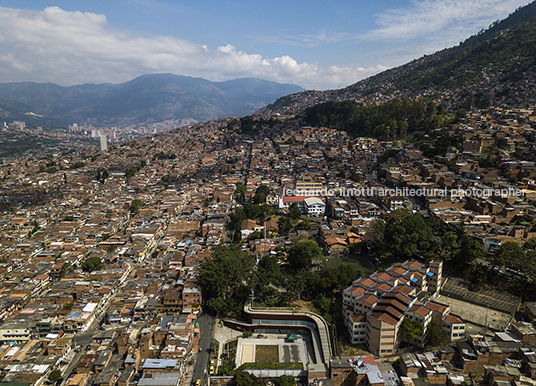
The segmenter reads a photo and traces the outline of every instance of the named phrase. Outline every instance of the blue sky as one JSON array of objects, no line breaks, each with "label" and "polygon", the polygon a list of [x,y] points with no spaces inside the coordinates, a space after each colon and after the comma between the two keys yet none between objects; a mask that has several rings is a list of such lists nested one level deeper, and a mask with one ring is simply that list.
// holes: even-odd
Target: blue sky
[{"label": "blue sky", "polygon": [[531,1],[524,0],[381,0],[377,1],[351,0],[330,2],[314,0],[302,1],[241,1],[101,0],[60,0],[53,2],[38,0],[2,0],[0,8],[0,82],[36,81],[71,85],[84,83],[123,82],[148,73],[170,73],[204,78],[215,81],[244,77],[253,77],[299,85],[307,89],[328,89],[344,87],[381,71],[456,44]]}]

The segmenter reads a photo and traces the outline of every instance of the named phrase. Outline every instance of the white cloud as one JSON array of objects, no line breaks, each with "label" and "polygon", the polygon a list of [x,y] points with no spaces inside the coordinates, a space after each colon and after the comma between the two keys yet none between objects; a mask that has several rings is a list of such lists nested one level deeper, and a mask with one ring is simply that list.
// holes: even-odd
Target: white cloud
[{"label": "white cloud", "polygon": [[395,67],[427,54],[431,54],[445,48],[455,46],[495,21],[504,19],[517,8],[529,4],[530,0],[413,0],[407,8],[388,9],[377,15],[375,20],[378,27],[364,34],[356,35],[354,39],[360,42],[378,42],[378,48],[368,54],[366,59],[373,62],[380,62],[390,67]]},{"label": "white cloud", "polygon": [[424,38],[435,37],[438,32],[441,36],[447,32],[455,39],[468,37],[468,33],[474,33],[485,26],[498,19],[502,19],[516,8],[528,4],[529,0],[426,0],[418,1],[414,0],[409,8],[388,10],[378,16],[376,22],[380,27],[363,36],[367,38],[386,39],[409,39],[419,37]]},{"label": "white cloud", "polygon": [[229,44],[214,49],[170,36],[147,38],[109,27],[106,16],[87,12],[69,12],[57,7],[49,7],[40,12],[0,7],[0,82],[32,81],[57,83],[64,85],[107,82],[116,83],[127,81],[144,74],[168,72],[219,81],[240,77],[255,77],[280,82],[297,84],[306,88],[326,89],[343,87],[393,66],[458,43],[494,21],[503,18],[516,7],[528,4],[528,0],[413,0],[408,8],[389,9],[376,16],[377,28],[365,34],[357,35],[352,32],[334,32],[322,30],[311,34],[277,37],[274,43],[310,47],[343,43],[348,56],[359,55],[357,46],[353,52],[349,41],[378,43],[354,62],[370,64],[362,67],[350,65],[325,67],[314,63],[299,62],[287,55],[269,58],[256,53],[244,52]]},{"label": "white cloud", "polygon": [[318,30],[316,34],[304,34],[296,36],[291,35],[279,36],[263,35],[255,36],[255,40],[266,43],[300,47],[316,47],[327,44],[333,44],[342,42],[355,40],[359,36],[354,33],[344,32],[338,32],[322,30]]},{"label": "white cloud", "polygon": [[116,83],[127,81],[144,74],[170,72],[175,74],[202,77],[216,81],[242,77],[256,77],[281,82],[298,84],[303,87],[323,89],[345,86],[381,70],[384,67],[360,68],[321,68],[313,64],[300,63],[288,56],[265,58],[258,54],[241,52],[229,44],[210,51],[206,45],[199,45],[173,37],[163,36],[149,39],[111,28],[104,15],[79,12],[68,12],[57,7],[50,7],[41,12],[21,10],[0,7],[0,52],[4,53],[0,58],[0,82],[27,81],[52,82],[64,85],[107,82]]}]

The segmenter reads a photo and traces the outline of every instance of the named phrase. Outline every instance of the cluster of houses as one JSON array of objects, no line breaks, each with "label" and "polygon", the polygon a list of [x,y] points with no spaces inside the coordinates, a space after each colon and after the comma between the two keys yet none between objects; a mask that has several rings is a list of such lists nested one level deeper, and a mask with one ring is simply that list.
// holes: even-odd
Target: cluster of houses
[{"label": "cluster of houses", "polygon": [[[180,375],[182,363],[195,344],[195,314],[203,302],[198,269],[211,254],[211,246],[230,243],[229,215],[239,207],[234,190],[241,184],[245,185],[245,200],[253,199],[259,186],[270,188],[265,201],[279,214],[272,219],[245,218],[240,229],[245,249],[257,254],[288,247],[295,238],[315,236],[327,255],[337,255],[353,244],[362,243],[372,223],[386,213],[403,207],[436,217],[453,226],[464,223],[466,232],[481,241],[490,252],[507,241],[523,242],[536,236],[534,200],[536,196],[535,109],[509,110],[494,108],[482,113],[472,113],[460,123],[439,130],[433,135],[455,137],[460,146],[448,147],[446,154],[429,158],[415,145],[349,137],[347,133],[332,129],[305,127],[297,121],[282,122],[252,137],[229,129],[225,118],[111,146],[105,153],[94,147],[52,150],[41,157],[30,154],[0,163],[0,294],[0,336],[6,356],[1,376],[13,381],[19,368],[6,359],[28,353],[28,358],[39,358],[72,345],[73,337],[102,324],[117,327],[113,341],[127,333],[137,349],[160,360],[179,360],[172,370]],[[464,334],[463,322],[449,314],[449,309],[419,295],[437,293],[441,272],[440,262],[427,265],[411,262],[358,280],[344,294],[344,316],[353,343],[364,343],[377,356],[394,354],[400,343],[400,326],[404,319],[439,323],[454,342]],[[289,215],[293,203],[313,226],[282,237],[276,218]],[[182,316],[170,323],[179,326],[163,338],[157,324],[167,312]],[[414,198],[405,194],[386,195],[379,192],[397,188],[402,192],[418,190],[437,193]],[[53,362],[33,363],[42,375],[66,359],[63,353]],[[84,264],[92,257],[102,265],[90,268]],[[379,165],[378,158],[388,151],[392,155]],[[422,344],[421,336],[412,343]]]}]

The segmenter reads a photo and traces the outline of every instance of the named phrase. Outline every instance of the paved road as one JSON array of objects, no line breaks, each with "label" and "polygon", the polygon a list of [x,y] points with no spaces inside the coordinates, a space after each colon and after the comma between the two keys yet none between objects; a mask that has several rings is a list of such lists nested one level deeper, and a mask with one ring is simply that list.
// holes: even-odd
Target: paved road
[{"label": "paved road", "polygon": [[[81,346],[81,351],[74,355],[69,365],[65,367],[62,373],[63,379],[61,386],[63,386],[67,383],[68,379],[78,363],[82,356],[86,354],[88,350],[86,348],[91,342],[93,335],[98,331],[99,331],[107,310],[117,294],[113,293],[102,306],[96,316],[95,319],[87,331],[78,334],[77,332],[73,340],[74,346]],[[119,286],[119,289],[123,288],[129,280],[127,280]]]},{"label": "paved road", "polygon": [[209,370],[209,363],[210,355],[209,350],[214,334],[215,318],[205,313],[201,313],[197,319],[199,323],[200,332],[199,343],[199,353],[197,357],[197,362],[194,371],[193,382],[198,379],[202,379],[202,384],[206,385],[208,380]]}]

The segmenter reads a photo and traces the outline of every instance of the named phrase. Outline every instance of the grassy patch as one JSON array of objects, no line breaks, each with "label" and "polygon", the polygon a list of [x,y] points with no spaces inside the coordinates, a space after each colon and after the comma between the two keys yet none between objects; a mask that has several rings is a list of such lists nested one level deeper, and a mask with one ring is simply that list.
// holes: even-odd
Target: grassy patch
[{"label": "grassy patch", "polygon": [[326,267],[331,268],[336,268],[343,264],[348,264],[352,265],[356,269],[361,271],[365,277],[370,275],[373,271],[373,265],[366,256],[358,255],[360,256],[352,256],[338,255],[331,257],[327,257],[325,263]]},{"label": "grassy patch", "polygon": [[293,310],[293,307],[289,305],[287,301],[285,299],[279,298],[275,300],[274,304],[268,304],[265,302],[255,300],[252,309],[256,310],[269,309],[289,310]]},{"label": "grassy patch", "polygon": [[280,369],[299,370],[303,369],[303,367],[301,363],[279,363],[275,362],[277,363],[246,363],[242,365],[239,369]]},{"label": "grassy patch", "polygon": [[256,345],[255,350],[255,362],[260,363],[272,363],[279,362],[279,354],[277,345]]},{"label": "grassy patch", "polygon": [[371,355],[371,354],[367,349],[366,345],[362,344],[356,345],[352,345],[349,341],[348,335],[343,336],[339,336],[339,354],[343,356]]}]

